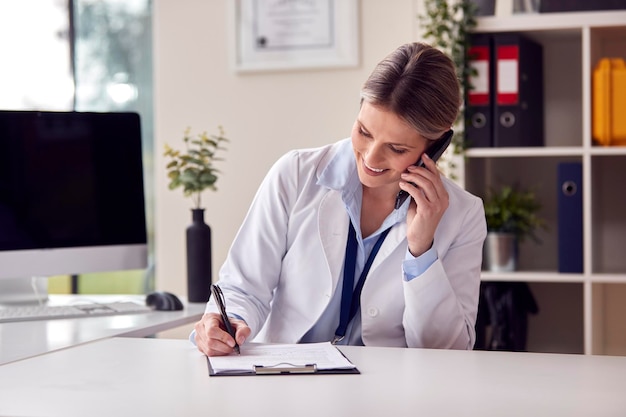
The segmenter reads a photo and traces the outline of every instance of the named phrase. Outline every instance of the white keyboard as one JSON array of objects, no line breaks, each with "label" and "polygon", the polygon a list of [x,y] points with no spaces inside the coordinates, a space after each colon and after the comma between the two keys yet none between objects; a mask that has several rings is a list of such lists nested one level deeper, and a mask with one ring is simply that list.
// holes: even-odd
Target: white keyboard
[{"label": "white keyboard", "polygon": [[36,305],[20,306],[0,307],[0,323],[36,320],[42,320],[105,316],[136,313],[144,313],[153,311],[150,307],[133,302],[110,302],[108,303],[84,303],[72,305]]}]

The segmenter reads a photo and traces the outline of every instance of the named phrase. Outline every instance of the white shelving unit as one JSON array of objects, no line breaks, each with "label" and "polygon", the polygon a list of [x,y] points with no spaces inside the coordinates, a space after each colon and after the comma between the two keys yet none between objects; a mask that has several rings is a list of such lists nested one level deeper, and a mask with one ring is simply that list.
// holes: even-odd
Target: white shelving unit
[{"label": "white shelving unit", "polygon": [[[526,240],[520,247],[519,271],[508,273],[483,272],[483,281],[525,281],[529,283],[539,305],[539,314],[529,317],[528,347],[531,351],[626,355],[626,191],[626,147],[601,147],[593,143],[591,107],[593,69],[601,57],[620,57],[626,59],[626,11],[600,11],[515,15],[505,18],[495,17],[479,17],[476,33],[520,32],[542,44],[544,55],[544,108],[545,146],[532,148],[475,148],[467,150],[464,175],[466,189],[483,197],[487,188],[502,183],[517,183],[535,189],[543,205],[541,214],[548,222],[548,230],[540,232],[541,244]],[[582,274],[563,274],[558,272],[557,193],[557,166],[559,162],[581,161],[583,169],[583,236],[584,270]]]}]

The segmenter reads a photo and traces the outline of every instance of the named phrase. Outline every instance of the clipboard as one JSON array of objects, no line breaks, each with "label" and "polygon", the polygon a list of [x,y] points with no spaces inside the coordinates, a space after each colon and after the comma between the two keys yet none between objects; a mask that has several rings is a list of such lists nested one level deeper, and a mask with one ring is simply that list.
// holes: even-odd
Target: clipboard
[{"label": "clipboard", "polygon": [[210,376],[247,376],[270,375],[313,375],[336,374],[360,374],[359,370],[347,358],[342,352],[329,342],[322,343],[302,344],[258,344],[254,343],[241,346],[241,355],[233,354],[227,356],[207,357],[207,363]]}]

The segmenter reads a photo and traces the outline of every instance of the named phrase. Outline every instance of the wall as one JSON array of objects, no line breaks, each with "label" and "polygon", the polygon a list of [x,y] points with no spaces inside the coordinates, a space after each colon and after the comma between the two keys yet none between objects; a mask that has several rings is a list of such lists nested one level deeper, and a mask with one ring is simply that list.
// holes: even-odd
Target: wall
[{"label": "wall", "polygon": [[156,289],[171,291],[180,295],[186,295],[185,229],[190,222],[191,200],[183,197],[181,190],[168,190],[162,151],[165,143],[178,148],[182,148],[182,133],[188,125],[195,131],[215,132],[218,125],[223,125],[230,140],[224,162],[220,164],[221,175],[217,192],[206,191],[203,195],[203,205],[206,209],[205,217],[213,232],[213,275],[214,279],[261,180],[273,162],[288,149],[322,145],[348,136],[358,110],[360,87],[376,63],[397,46],[416,39],[418,22],[415,0],[359,0],[360,52],[360,65],[354,68],[236,74],[231,68],[229,0],[154,0],[155,146],[156,207],[155,212]]}]

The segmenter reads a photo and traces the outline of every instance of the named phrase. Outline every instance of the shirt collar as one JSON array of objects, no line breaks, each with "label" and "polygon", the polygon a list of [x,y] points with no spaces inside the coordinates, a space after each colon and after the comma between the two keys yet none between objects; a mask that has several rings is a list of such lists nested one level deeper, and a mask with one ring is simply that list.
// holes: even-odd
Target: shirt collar
[{"label": "shirt collar", "polygon": [[324,186],[342,193],[342,199],[346,202],[351,201],[354,197],[356,193],[361,193],[361,186],[357,171],[355,159],[351,144],[350,138],[342,140],[338,144],[338,150],[320,174],[317,183],[319,185]]},{"label": "shirt collar", "polygon": [[[338,150],[332,157],[327,165],[321,172],[317,180],[317,184],[341,192],[342,199],[353,222],[355,228],[360,229],[360,211],[362,199],[362,189],[357,170],[352,144],[350,138],[341,141],[337,144]],[[380,229],[373,236],[379,234],[379,232],[406,219],[409,205],[411,199],[409,197],[399,209],[392,211],[382,224]]]}]

